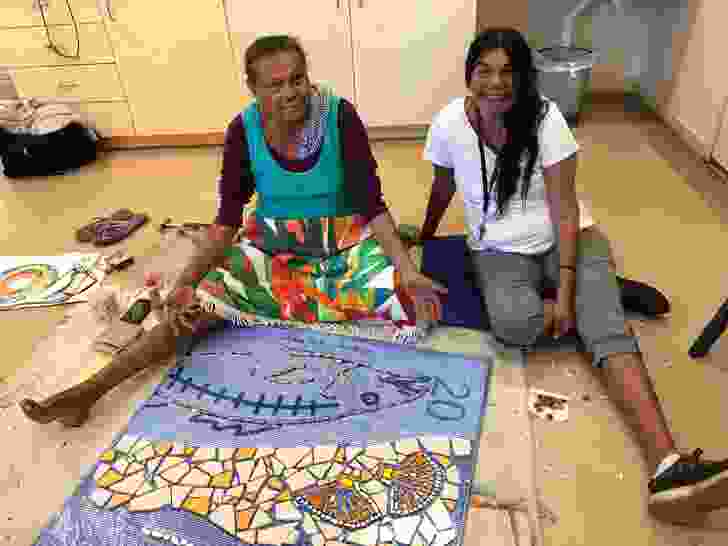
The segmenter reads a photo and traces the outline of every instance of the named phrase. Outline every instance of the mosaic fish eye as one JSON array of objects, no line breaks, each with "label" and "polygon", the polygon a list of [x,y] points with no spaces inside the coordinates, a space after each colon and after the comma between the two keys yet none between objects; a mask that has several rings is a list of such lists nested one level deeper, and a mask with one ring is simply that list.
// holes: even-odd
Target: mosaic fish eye
[{"label": "mosaic fish eye", "polygon": [[371,392],[365,392],[360,395],[361,402],[368,406],[377,406],[380,401],[380,397],[377,393]]}]

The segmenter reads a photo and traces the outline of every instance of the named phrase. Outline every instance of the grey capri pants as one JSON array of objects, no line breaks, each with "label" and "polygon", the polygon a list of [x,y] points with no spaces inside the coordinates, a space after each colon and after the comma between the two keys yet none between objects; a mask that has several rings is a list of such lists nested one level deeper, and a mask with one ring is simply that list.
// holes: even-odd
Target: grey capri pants
[{"label": "grey capri pants", "polygon": [[[543,334],[545,319],[541,288],[545,278],[558,287],[559,277],[559,257],[558,244],[550,250],[540,255],[526,255],[487,250],[471,252],[473,261],[490,319],[492,331],[496,338],[509,345],[516,345],[526,349],[532,348]],[[578,233],[575,297],[576,329],[587,352],[592,353],[594,366],[601,367],[605,358],[618,353],[639,353],[639,347],[635,338],[626,327],[625,317],[607,238],[594,226]]]}]

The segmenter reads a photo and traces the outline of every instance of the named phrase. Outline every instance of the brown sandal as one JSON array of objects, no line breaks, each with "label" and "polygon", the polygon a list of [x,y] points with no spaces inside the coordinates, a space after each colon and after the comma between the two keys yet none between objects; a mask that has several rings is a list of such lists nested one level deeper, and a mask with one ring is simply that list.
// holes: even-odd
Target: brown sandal
[{"label": "brown sandal", "polygon": [[54,421],[58,421],[65,426],[74,428],[82,426],[88,420],[90,413],[89,408],[71,408],[65,409],[60,413],[53,415],[47,414],[48,408],[30,399],[24,399],[19,404],[21,409],[28,419],[40,424],[47,424]]},{"label": "brown sandal", "polygon": [[93,242],[95,246],[104,246],[113,244],[125,239],[133,232],[147,223],[150,218],[145,214],[136,214],[128,209],[119,209],[108,218],[102,217],[93,218],[92,222],[76,231],[76,237],[78,241],[84,243]]}]

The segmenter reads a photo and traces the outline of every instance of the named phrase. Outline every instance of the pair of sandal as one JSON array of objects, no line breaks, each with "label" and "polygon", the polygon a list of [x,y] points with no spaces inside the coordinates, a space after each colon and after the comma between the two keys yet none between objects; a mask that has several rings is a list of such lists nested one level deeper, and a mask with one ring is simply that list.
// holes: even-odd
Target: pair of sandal
[{"label": "pair of sandal", "polygon": [[100,217],[94,218],[90,223],[76,231],[76,238],[79,243],[87,243],[91,242],[96,246],[105,246],[117,243],[125,239],[135,231],[147,223],[149,219],[148,215],[143,213],[137,214],[128,209],[120,209],[115,212],[109,217]]}]

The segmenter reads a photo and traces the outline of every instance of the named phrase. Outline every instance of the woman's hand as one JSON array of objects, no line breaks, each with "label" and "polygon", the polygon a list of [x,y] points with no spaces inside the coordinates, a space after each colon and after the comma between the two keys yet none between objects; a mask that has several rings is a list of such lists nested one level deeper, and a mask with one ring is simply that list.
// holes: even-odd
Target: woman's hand
[{"label": "woman's hand", "polygon": [[415,271],[406,274],[402,274],[401,278],[403,288],[412,299],[415,306],[416,320],[429,320],[435,322],[440,320],[442,316],[442,309],[440,300],[438,293],[445,294],[448,292],[446,288],[420,273]]},{"label": "woman's hand", "polygon": [[566,296],[566,297],[559,295],[553,308],[553,337],[557,339],[565,335],[576,328],[575,312],[573,298]]},{"label": "woman's hand", "polygon": [[[163,304],[161,312],[164,321],[168,323],[174,334],[177,337],[184,333],[193,333],[202,325],[202,308],[192,286],[181,286],[173,289],[169,294]],[[183,327],[188,332],[182,332]]]}]

